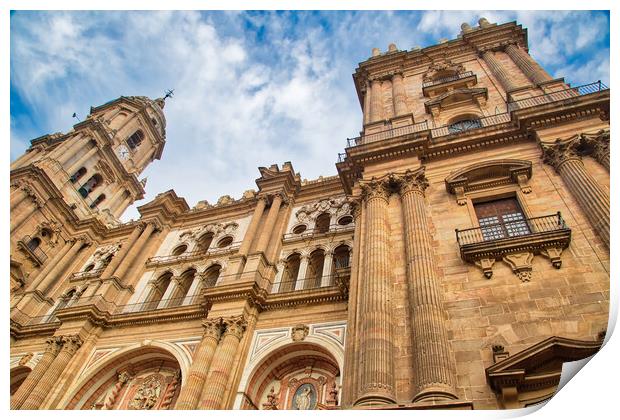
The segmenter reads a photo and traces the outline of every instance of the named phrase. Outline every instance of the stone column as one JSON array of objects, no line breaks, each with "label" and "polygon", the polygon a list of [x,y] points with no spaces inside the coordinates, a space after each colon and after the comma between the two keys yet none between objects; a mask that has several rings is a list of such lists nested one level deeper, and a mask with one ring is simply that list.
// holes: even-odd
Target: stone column
[{"label": "stone column", "polygon": [[266,222],[265,222],[263,231],[262,231],[257,244],[256,252],[265,252],[271,238],[272,234],[277,218],[280,207],[283,201],[281,194],[276,194],[273,199],[271,206],[268,213]]},{"label": "stone column", "polygon": [[50,270],[48,274],[41,279],[39,284],[33,284],[31,287],[45,293],[55,280],[56,281],[63,274],[70,264],[74,262],[75,257],[79,251],[84,245],[89,243],[86,237],[80,236],[82,237],[75,238],[75,241],[71,247],[57,264]]},{"label": "stone column", "polygon": [[10,201],[10,210],[11,212],[21,203],[29,196],[27,189],[30,187],[24,186],[18,186],[16,190],[11,194]]},{"label": "stone column", "polygon": [[46,349],[42,357],[37,364],[17,390],[10,400],[10,409],[19,409],[24,403],[30,394],[37,385],[56,357],[62,347],[62,341],[61,337],[56,336],[46,339]]},{"label": "stone column", "polygon": [[12,213],[15,213],[15,217],[11,217],[10,224],[10,232],[12,233],[20,227],[32,214],[34,210],[33,206],[37,208],[41,207],[42,204],[35,195],[31,195],[32,199],[34,203],[28,199],[21,201],[21,205],[17,206],[13,209]]},{"label": "stone column", "polygon": [[258,226],[263,215],[264,210],[266,205],[266,199],[263,195],[257,199],[256,206],[249,225],[247,230],[245,234],[241,245],[239,249],[238,253],[245,256],[247,255],[250,249],[251,244],[255,236]]},{"label": "stone column", "polygon": [[139,222],[134,229],[125,243],[121,247],[104,270],[100,278],[107,278],[111,277],[114,272],[122,261],[123,261],[137,239],[145,228],[145,224]]},{"label": "stone column", "polygon": [[433,250],[433,240],[430,229],[430,225],[426,211],[425,192],[428,185],[423,168],[413,172],[407,172],[400,180],[400,192],[402,199],[406,253],[407,282],[409,289],[413,343],[415,393],[414,402],[429,400],[452,400],[458,398],[455,391],[455,366],[451,356],[443,309],[435,256]]},{"label": "stone column", "polygon": [[284,271],[286,262],[282,260],[280,260],[277,265],[276,267],[277,271],[271,291],[271,293],[275,293],[279,292]]},{"label": "stone column", "polygon": [[388,202],[390,192],[386,181],[373,181],[361,185],[363,198],[366,204],[366,216],[365,263],[365,275],[359,279],[363,291],[360,303],[360,353],[358,361],[359,371],[359,395],[354,405],[381,405],[395,402],[393,338],[391,321],[390,298],[391,285],[389,261]]},{"label": "stone column", "polygon": [[215,351],[220,340],[223,325],[221,319],[207,320],[203,323],[204,331],[202,339],[194,353],[193,360],[187,378],[178,398],[175,409],[184,410],[192,410],[197,408],[209,370]]},{"label": "stone column", "polygon": [[592,226],[609,249],[610,239],[610,199],[608,194],[587,171],[576,151],[578,143],[578,135],[565,140],[558,139],[553,143],[541,143],[544,161],[554,167],[576,200]]},{"label": "stone column", "polygon": [[121,262],[118,267],[114,272],[112,276],[114,277],[121,278],[126,274],[131,265],[135,259],[140,253],[153,232],[157,227],[154,222],[148,222],[139,238],[135,242],[133,246],[128,251]]},{"label": "stone column", "polygon": [[[181,287],[180,283],[182,279],[177,276],[173,276],[170,281],[157,307],[158,309],[160,308],[178,306],[171,300],[177,292]],[[181,297],[178,301],[182,301]]]},{"label": "stone column", "polygon": [[64,245],[53,257],[45,266],[37,276],[33,280],[28,289],[30,291],[34,290],[47,275],[66,254],[71,248],[75,244],[71,241],[67,241]]},{"label": "stone column", "polygon": [[370,85],[367,81],[366,83],[363,87],[364,100],[363,119],[363,124],[365,125],[369,123],[370,121],[370,102],[371,92]]},{"label": "stone column", "polygon": [[325,252],[323,268],[321,283],[321,287],[329,286],[334,284],[334,279],[332,278],[333,272],[332,274],[333,256],[333,248]]},{"label": "stone column", "polygon": [[518,46],[513,44],[510,44],[506,46],[505,50],[512,60],[529,79],[537,85],[547,81],[552,80],[551,76],[524,50]]},{"label": "stone column", "polygon": [[295,280],[295,285],[294,290],[303,290],[305,287],[305,283],[306,277],[309,261],[309,255],[305,254],[300,254],[300,264],[296,279]]},{"label": "stone column", "polygon": [[108,396],[101,410],[111,410],[113,409],[119,394],[124,385],[132,379],[131,374],[127,371],[123,371],[117,374],[117,381],[114,387]]},{"label": "stone column", "polygon": [[118,199],[121,199],[125,191],[126,190],[122,187],[121,187],[108,198],[107,197],[108,202],[107,200],[108,205],[107,206],[112,213],[113,213],[117,204],[118,204],[123,201]]},{"label": "stone column", "polygon": [[81,167],[82,167],[84,163],[99,151],[99,149],[94,145],[83,155],[72,165],[67,169],[67,173],[70,177],[71,176]]},{"label": "stone column", "polygon": [[75,353],[81,345],[82,341],[78,334],[77,335],[62,336],[62,348],[56,357],[20,409],[39,409],[41,405],[52,388]]},{"label": "stone column", "polygon": [[77,153],[79,149],[87,145],[90,140],[91,139],[87,137],[75,139],[71,141],[66,140],[64,144],[57,148],[57,151],[52,152],[52,157],[57,158],[58,161],[63,165],[67,163],[67,161]]},{"label": "stone column", "polygon": [[202,394],[200,408],[203,409],[221,409],[226,389],[231,372],[234,359],[247,324],[243,315],[225,320],[225,331],[222,336],[222,339],[215,353],[209,373],[207,382],[207,386]]},{"label": "stone column", "polygon": [[498,80],[506,92],[512,91],[518,87],[512,79],[510,75],[506,72],[501,63],[494,55],[492,51],[488,50],[482,52],[482,56],[483,60],[487,63],[492,73]]},{"label": "stone column", "polygon": [[395,116],[400,116],[406,114],[408,110],[406,100],[407,98],[404,83],[403,75],[399,73],[395,73],[392,78],[392,90],[393,104]]},{"label": "stone column", "polygon": [[372,123],[383,119],[383,106],[381,85],[382,85],[381,81],[377,79],[371,80],[370,101],[370,115],[369,122]]}]

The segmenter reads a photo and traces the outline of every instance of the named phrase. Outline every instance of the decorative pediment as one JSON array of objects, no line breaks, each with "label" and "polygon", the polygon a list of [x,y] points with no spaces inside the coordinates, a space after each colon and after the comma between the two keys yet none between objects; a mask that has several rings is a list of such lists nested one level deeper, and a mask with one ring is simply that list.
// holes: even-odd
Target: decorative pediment
[{"label": "decorative pediment", "polygon": [[522,192],[526,194],[531,192],[531,187],[527,184],[532,174],[532,163],[529,161],[513,159],[504,159],[500,160],[492,160],[481,162],[459,169],[451,174],[445,179],[446,189],[448,193],[456,195],[458,204],[465,205],[465,193],[467,192],[486,189],[513,183],[519,185]]},{"label": "decorative pediment", "polygon": [[431,82],[440,78],[456,75],[465,71],[465,70],[462,64],[457,64],[453,63],[450,59],[444,58],[438,61],[434,61],[428,69],[423,76],[423,82]]},{"label": "decorative pediment", "polygon": [[461,105],[465,103],[469,103],[481,106],[485,105],[488,98],[488,92],[487,88],[459,88],[450,90],[430,100],[425,102],[425,109],[427,113],[431,113],[435,116],[439,114],[440,110],[456,105]]},{"label": "decorative pediment", "polygon": [[583,359],[594,355],[601,347],[603,341],[584,341],[559,337],[551,337],[514,355],[502,359],[493,365],[486,369],[487,380],[492,389],[500,395],[500,401],[505,408],[518,408],[533,403],[540,402],[541,396],[543,400],[548,398],[554,394],[559,384],[563,363]]}]

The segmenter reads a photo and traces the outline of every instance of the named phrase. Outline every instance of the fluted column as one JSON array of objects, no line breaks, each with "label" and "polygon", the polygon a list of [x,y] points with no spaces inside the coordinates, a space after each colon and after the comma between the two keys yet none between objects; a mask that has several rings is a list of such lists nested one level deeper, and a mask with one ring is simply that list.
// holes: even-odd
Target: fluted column
[{"label": "fluted column", "polygon": [[12,211],[10,222],[10,232],[12,233],[22,225],[32,214],[34,210],[34,204],[29,200],[22,200],[20,205],[15,207]]},{"label": "fluted column", "polygon": [[10,201],[10,210],[11,212],[22,202],[26,199],[29,195],[26,189],[29,187],[25,186],[18,186],[16,190],[11,194]]},{"label": "fluted column", "polygon": [[371,90],[369,82],[365,82],[367,83],[362,87],[362,92],[364,96],[363,121],[364,126],[370,122],[370,106]]},{"label": "fluted column", "polygon": [[45,293],[50,286],[55,281],[61,276],[71,263],[73,263],[76,255],[83,246],[88,243],[88,238],[81,236],[77,238],[73,244],[63,257],[49,272],[46,276],[41,279],[39,284],[33,284],[32,289],[36,289],[44,293]]},{"label": "fluted column", "polygon": [[370,103],[370,123],[382,120],[383,118],[383,106],[381,84],[382,84],[380,80],[375,79],[371,81],[371,85],[370,96],[371,94]]},{"label": "fluted column", "polygon": [[66,254],[71,248],[74,244],[73,241],[67,241],[64,245],[53,257],[44,267],[38,275],[34,278],[32,282],[28,288],[29,291],[35,290],[35,289],[47,275],[59,262]]},{"label": "fluted column", "polygon": [[415,394],[413,401],[457,399],[455,391],[455,367],[451,356],[442,304],[441,292],[433,248],[433,240],[426,211],[425,190],[429,185],[422,168],[413,172],[408,172],[399,179],[403,210],[407,281],[409,289],[413,343]]},{"label": "fluted column", "polygon": [[498,80],[506,92],[512,91],[518,87],[514,82],[510,75],[506,71],[503,67],[501,63],[494,55],[492,51],[487,50],[482,53],[482,58],[488,65],[492,73]]},{"label": "fluted column", "polygon": [[592,226],[609,249],[610,237],[610,199],[608,194],[587,171],[576,151],[579,141],[579,135],[565,140],[558,139],[553,143],[541,143],[544,161],[554,167],[556,171],[561,177],[576,200]]},{"label": "fluted column", "polygon": [[265,252],[271,238],[272,234],[277,218],[280,207],[283,201],[281,194],[276,194],[273,199],[271,206],[268,213],[266,222],[262,231],[258,242],[256,252]]},{"label": "fluted column", "polygon": [[77,335],[62,336],[62,348],[56,357],[22,406],[21,409],[38,409],[41,405],[69,362],[82,343],[82,341],[78,334]]},{"label": "fluted column", "polygon": [[202,324],[204,328],[204,333],[201,341],[196,349],[187,379],[180,393],[175,409],[183,410],[196,409],[200,400],[211,362],[220,339],[223,325],[221,319],[207,320]]},{"label": "fluted column", "polygon": [[408,110],[406,100],[407,98],[404,84],[403,75],[399,73],[395,73],[392,78],[392,95],[394,111],[395,116],[398,116],[406,114]]},{"label": "fluted column", "polygon": [[62,339],[58,336],[57,336],[46,339],[46,349],[43,355],[37,364],[17,390],[10,400],[10,409],[19,409],[24,403],[30,394],[37,385],[56,357],[62,347]]},{"label": "fluted column", "polygon": [[76,154],[78,150],[87,145],[90,140],[91,139],[86,137],[75,139],[72,143],[71,141],[67,141],[56,150],[52,152],[52,157],[56,158],[62,165],[66,164],[68,160]]},{"label": "fluted column", "polygon": [[247,324],[243,316],[230,318],[225,320],[225,331],[222,336],[221,342],[215,352],[209,373],[206,387],[202,395],[201,400],[200,408],[205,409],[221,409],[226,389],[231,372],[234,359]]},{"label": "fluted column", "polygon": [[107,278],[111,277],[114,272],[122,261],[123,261],[137,239],[145,228],[145,224],[141,223],[138,223],[130,235],[126,242],[122,245],[120,249],[115,255],[107,266],[100,277]]},{"label": "fluted column", "polygon": [[355,405],[377,405],[395,402],[393,338],[391,321],[390,300],[391,285],[389,261],[388,200],[390,193],[387,183],[380,181],[371,181],[361,185],[366,208],[365,271],[365,275],[360,279],[362,291],[360,314],[360,353],[358,364],[360,372],[359,393]]},{"label": "fluted column", "polygon": [[518,46],[513,44],[506,45],[505,51],[520,69],[530,80],[536,84],[539,84],[547,81],[552,80],[551,76],[524,50]]},{"label": "fluted column", "polygon": [[127,272],[131,265],[142,250],[148,240],[153,232],[156,228],[156,224],[153,222],[148,222],[142,233],[131,248],[120,263],[118,267],[114,272],[112,276],[119,278],[122,278]]},{"label": "fluted column", "polygon": [[257,199],[256,206],[249,225],[240,247],[238,253],[242,255],[247,255],[250,249],[251,244],[254,238],[261,219],[263,215],[266,204],[266,197],[262,196]]}]

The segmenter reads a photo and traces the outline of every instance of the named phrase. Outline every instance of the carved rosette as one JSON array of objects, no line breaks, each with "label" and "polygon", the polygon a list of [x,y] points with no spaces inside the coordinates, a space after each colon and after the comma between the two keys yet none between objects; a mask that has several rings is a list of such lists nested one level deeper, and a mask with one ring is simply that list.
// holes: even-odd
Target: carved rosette
[{"label": "carved rosette", "polygon": [[547,143],[541,142],[542,156],[544,162],[554,167],[555,171],[559,171],[562,165],[567,162],[573,160],[579,160],[581,159],[576,150],[579,138],[578,136],[574,136],[565,140],[559,139],[552,143]]},{"label": "carved rosette", "polygon": [[224,336],[231,335],[235,337],[240,341],[247,326],[247,322],[243,316],[238,316],[236,317],[232,317],[224,320],[225,329]]},{"label": "carved rosette", "polygon": [[385,180],[377,180],[373,179],[360,185],[362,192],[362,200],[368,202],[374,199],[381,199],[387,202],[391,193],[388,182]]}]

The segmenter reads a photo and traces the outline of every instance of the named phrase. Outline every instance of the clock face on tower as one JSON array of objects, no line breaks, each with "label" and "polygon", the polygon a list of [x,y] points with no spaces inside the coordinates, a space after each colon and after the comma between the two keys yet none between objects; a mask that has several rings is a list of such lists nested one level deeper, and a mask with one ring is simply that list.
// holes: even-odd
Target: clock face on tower
[{"label": "clock face on tower", "polygon": [[123,145],[122,145],[118,148],[117,153],[119,158],[124,161],[128,159],[130,155],[130,153],[127,147]]}]

